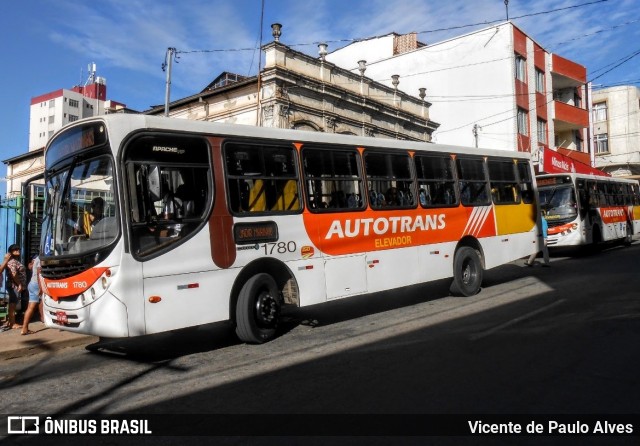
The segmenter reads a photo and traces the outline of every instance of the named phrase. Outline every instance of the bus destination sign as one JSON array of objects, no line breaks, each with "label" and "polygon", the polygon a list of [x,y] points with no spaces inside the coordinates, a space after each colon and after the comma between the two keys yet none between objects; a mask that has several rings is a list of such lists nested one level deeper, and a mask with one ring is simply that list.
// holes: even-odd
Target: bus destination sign
[{"label": "bus destination sign", "polygon": [[571,176],[552,176],[550,177],[538,177],[536,180],[538,187],[555,185],[562,184],[571,183]]},{"label": "bus destination sign", "polygon": [[278,228],[275,222],[271,221],[264,222],[242,223],[234,224],[234,239],[236,244],[241,245],[259,243],[274,242],[278,240]]},{"label": "bus destination sign", "polygon": [[104,144],[107,139],[104,123],[96,122],[74,128],[69,130],[53,140],[48,148],[46,152],[46,164],[50,166],[69,155],[85,149]]}]

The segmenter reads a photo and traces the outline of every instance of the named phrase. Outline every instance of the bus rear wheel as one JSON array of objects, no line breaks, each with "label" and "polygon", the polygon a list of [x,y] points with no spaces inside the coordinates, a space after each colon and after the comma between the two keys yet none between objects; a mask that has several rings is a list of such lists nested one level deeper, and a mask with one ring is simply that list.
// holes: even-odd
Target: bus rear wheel
[{"label": "bus rear wheel", "polygon": [[631,222],[627,222],[626,229],[626,235],[624,239],[624,245],[629,246],[632,244],[633,240],[633,227]]},{"label": "bus rear wheel", "polygon": [[280,313],[280,303],[277,286],[273,278],[269,274],[261,273],[250,278],[241,289],[236,307],[236,333],[240,340],[247,343],[258,344],[267,342],[275,337]]},{"label": "bus rear wheel", "polygon": [[483,277],[483,270],[480,256],[477,250],[467,246],[463,246],[456,252],[453,263],[454,275],[453,282],[451,286],[451,291],[454,295],[467,297],[477,294],[480,290]]}]

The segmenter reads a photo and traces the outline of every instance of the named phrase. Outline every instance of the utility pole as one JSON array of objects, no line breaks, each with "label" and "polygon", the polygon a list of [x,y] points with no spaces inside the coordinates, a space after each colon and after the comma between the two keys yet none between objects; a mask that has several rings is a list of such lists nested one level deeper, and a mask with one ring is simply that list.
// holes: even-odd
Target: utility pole
[{"label": "utility pole", "polygon": [[482,129],[478,124],[474,124],[472,131],[474,136],[475,148],[478,148],[478,131]]},{"label": "utility pole", "polygon": [[176,48],[169,47],[166,54],[165,61],[162,65],[163,72],[166,68],[166,82],[165,105],[165,111],[164,116],[167,117],[169,116],[170,89],[171,83],[171,78],[172,60],[176,53]]}]

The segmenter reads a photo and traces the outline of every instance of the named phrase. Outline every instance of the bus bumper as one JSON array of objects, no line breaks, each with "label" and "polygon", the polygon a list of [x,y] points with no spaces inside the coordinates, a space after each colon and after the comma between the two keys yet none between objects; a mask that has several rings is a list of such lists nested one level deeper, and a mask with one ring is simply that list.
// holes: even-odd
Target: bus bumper
[{"label": "bus bumper", "polygon": [[[102,297],[82,307],[77,308],[77,303],[63,300],[56,301],[46,295],[44,299],[44,310],[45,324],[49,327],[77,333],[110,338],[117,338],[128,337],[127,310],[124,304],[117,299],[110,292],[106,292]],[[92,312],[100,316],[91,317]]]},{"label": "bus bumper", "polygon": [[548,247],[557,247],[576,246],[584,244],[584,238],[580,231],[576,230],[566,231],[556,234],[549,234],[547,239],[547,243]]}]

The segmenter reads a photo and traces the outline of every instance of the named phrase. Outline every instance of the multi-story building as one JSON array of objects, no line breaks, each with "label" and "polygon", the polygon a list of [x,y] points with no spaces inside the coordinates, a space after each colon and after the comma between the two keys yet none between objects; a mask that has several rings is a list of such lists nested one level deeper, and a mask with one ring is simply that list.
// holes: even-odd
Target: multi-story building
[{"label": "multi-story building", "polygon": [[[6,198],[2,200],[2,208],[5,213],[3,220],[9,227],[13,227],[14,235],[2,234],[0,244],[25,241],[28,245],[28,253],[36,252],[40,227],[39,220],[42,216],[44,193],[42,174],[44,170],[44,148],[51,135],[69,123],[82,118],[108,113],[131,112],[124,104],[107,99],[107,87],[105,78],[95,76],[95,65],[91,63],[89,81],[83,86],[76,86],[70,89],[61,89],[31,98],[30,111],[29,146],[27,152],[3,161],[7,165],[6,186]],[[23,203],[28,207],[23,209]]]},{"label": "multi-story building", "polygon": [[378,81],[389,84],[399,83],[405,91],[416,91],[426,87],[426,99],[432,103],[431,117],[442,125],[433,134],[433,142],[531,152],[534,160],[540,162],[540,170],[553,170],[542,165],[545,151],[554,148],[553,156],[566,155],[579,162],[590,164],[588,137],[589,117],[585,67],[548,51],[512,23],[507,22],[441,42],[427,45],[418,41],[415,33],[405,35],[391,34],[352,43],[328,55],[327,59],[339,66],[356,71],[358,60],[366,60],[368,75]]},{"label": "multi-story building", "polygon": [[58,130],[69,123],[83,118],[102,114],[129,111],[124,104],[111,100],[107,100],[107,89],[106,80],[102,77],[95,76],[95,65],[92,63],[89,79],[85,86],[75,86],[70,89],[60,89],[31,98],[30,113],[29,142],[28,152],[4,161],[7,166],[7,197],[11,198],[21,194],[23,182],[43,172],[44,167],[43,150],[49,138]]},{"label": "multi-story building", "polygon": [[325,60],[326,44],[319,45],[319,57],[314,57],[297,51],[279,41],[280,33],[274,33],[275,40],[262,48],[265,53],[265,65],[259,77],[244,77],[223,73],[201,92],[146,111],[147,115],[168,113],[170,117],[273,127],[390,138],[430,141],[432,134],[439,125],[430,119],[429,108],[431,104],[418,95],[411,95],[398,88],[374,81],[364,74],[368,69],[366,65],[360,65],[357,74]]},{"label": "multi-story building", "polygon": [[592,98],[593,107],[592,112],[595,163],[598,168],[614,176],[634,178],[640,178],[640,88],[633,86],[618,86],[593,91]]},{"label": "multi-story building", "polygon": [[62,89],[31,98],[30,119],[29,150],[34,150],[44,147],[49,138],[58,130],[67,124],[83,118],[107,113],[125,108],[125,105],[111,100],[106,100],[106,94],[107,86],[104,78],[98,77],[93,84],[82,86],[75,86],[71,90]]}]

